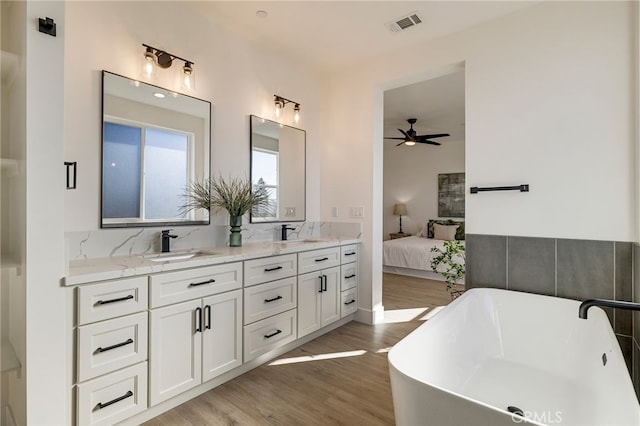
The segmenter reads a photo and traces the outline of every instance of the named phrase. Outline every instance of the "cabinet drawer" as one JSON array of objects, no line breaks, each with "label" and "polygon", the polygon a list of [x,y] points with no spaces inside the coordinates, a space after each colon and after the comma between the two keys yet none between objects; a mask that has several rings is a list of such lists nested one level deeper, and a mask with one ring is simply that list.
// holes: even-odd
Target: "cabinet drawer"
[{"label": "cabinet drawer", "polygon": [[296,339],[297,334],[296,313],[296,309],[291,310],[254,323],[244,327],[244,358],[245,362],[249,361],[259,356]]},{"label": "cabinet drawer", "polygon": [[340,247],[329,248],[298,253],[298,265],[299,274],[302,274],[323,269],[330,268],[334,266],[340,265]]},{"label": "cabinet drawer", "polygon": [[148,321],[146,312],[140,313],[87,325],[78,328],[77,381],[81,382],[139,362],[147,359],[147,331]]},{"label": "cabinet drawer", "polygon": [[341,263],[344,264],[349,263],[356,262],[358,257],[358,244],[352,244],[350,245],[341,246]]},{"label": "cabinet drawer", "polygon": [[349,290],[341,292],[341,318],[346,316],[352,314],[356,312],[358,308],[357,297],[357,288],[354,288]]},{"label": "cabinet drawer", "polygon": [[242,262],[232,263],[165,273],[150,276],[149,288],[150,296],[150,307],[154,308],[236,289],[242,288]]},{"label": "cabinet drawer", "polygon": [[244,313],[244,324],[249,324],[296,307],[297,301],[297,281],[296,277],[291,277],[280,280],[250,287],[244,289],[244,298],[245,302]]},{"label": "cabinet drawer", "polygon": [[293,276],[297,275],[297,259],[295,254],[289,254],[251,260],[244,262],[244,269],[245,277],[244,285],[249,286]]},{"label": "cabinet drawer", "polygon": [[340,278],[341,284],[341,291],[344,291],[353,288],[357,286],[357,268],[357,263],[349,263],[351,264],[341,265],[341,274]]},{"label": "cabinet drawer", "polygon": [[78,287],[77,294],[78,325],[86,324],[142,311],[147,309],[148,304],[147,293],[147,276],[142,276],[133,278],[106,282]]},{"label": "cabinet drawer", "polygon": [[76,389],[77,407],[77,424],[82,425],[102,425],[113,424],[128,418],[135,414],[144,411],[147,407],[147,363],[144,362],[136,365],[78,385]]}]

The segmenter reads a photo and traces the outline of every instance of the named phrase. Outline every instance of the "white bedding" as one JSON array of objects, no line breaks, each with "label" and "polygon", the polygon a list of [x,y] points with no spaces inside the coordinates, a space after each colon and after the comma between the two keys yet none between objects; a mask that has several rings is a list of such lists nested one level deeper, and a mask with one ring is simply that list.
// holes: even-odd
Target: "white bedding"
[{"label": "white bedding", "polygon": [[[431,261],[435,253],[431,253],[431,248],[435,246],[443,248],[444,240],[438,240],[412,236],[408,237],[384,241],[383,246],[383,265],[397,267],[431,271]],[[462,264],[464,259],[460,258],[456,260]]]}]

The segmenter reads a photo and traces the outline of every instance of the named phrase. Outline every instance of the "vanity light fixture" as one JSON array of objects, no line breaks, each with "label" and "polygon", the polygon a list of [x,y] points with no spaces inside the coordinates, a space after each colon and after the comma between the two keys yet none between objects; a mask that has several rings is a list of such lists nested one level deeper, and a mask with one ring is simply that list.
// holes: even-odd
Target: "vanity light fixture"
[{"label": "vanity light fixture", "polygon": [[181,89],[191,91],[195,90],[195,75],[193,67],[194,63],[191,61],[143,43],[142,45],[146,48],[142,62],[142,76],[148,79],[155,78],[157,67],[164,69],[170,68],[175,59],[185,62],[182,68],[181,83]]},{"label": "vanity light fixture", "polygon": [[287,99],[278,95],[274,95],[275,114],[278,119],[282,114],[282,110],[285,108],[286,104],[290,103],[294,105],[294,119],[295,123],[298,123],[300,119],[300,103]]}]

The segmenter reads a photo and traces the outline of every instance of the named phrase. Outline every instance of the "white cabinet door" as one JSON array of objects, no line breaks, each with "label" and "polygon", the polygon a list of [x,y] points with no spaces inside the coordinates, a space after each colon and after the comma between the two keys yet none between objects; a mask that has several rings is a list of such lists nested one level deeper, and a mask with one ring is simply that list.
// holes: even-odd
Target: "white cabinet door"
[{"label": "white cabinet door", "polygon": [[325,282],[323,290],[321,294],[321,326],[325,326],[340,319],[341,317],[340,292],[340,278],[339,280],[340,267],[335,267],[321,271]]},{"label": "white cabinet door", "polygon": [[149,357],[150,373],[150,385],[149,390],[151,406],[181,393],[201,383],[201,333],[197,330],[202,327],[201,320],[201,299],[190,301],[152,310],[150,314],[150,353]]},{"label": "white cabinet door", "polygon": [[323,286],[323,278],[321,272],[314,272],[298,276],[298,338],[302,337],[312,332],[321,328],[321,298]]},{"label": "white cabinet door", "polygon": [[205,382],[242,364],[242,289],[209,297],[203,299],[202,363],[202,381]]}]

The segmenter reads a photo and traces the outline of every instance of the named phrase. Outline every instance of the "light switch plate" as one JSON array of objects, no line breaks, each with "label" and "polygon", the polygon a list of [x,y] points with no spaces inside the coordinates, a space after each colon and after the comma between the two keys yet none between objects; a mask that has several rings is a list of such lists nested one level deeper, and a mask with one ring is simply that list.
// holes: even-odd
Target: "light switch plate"
[{"label": "light switch plate", "polygon": [[363,218],[364,214],[364,207],[350,207],[350,217],[353,218]]},{"label": "light switch plate", "polygon": [[332,207],[332,217],[337,217],[339,216],[339,212],[337,207]]}]

